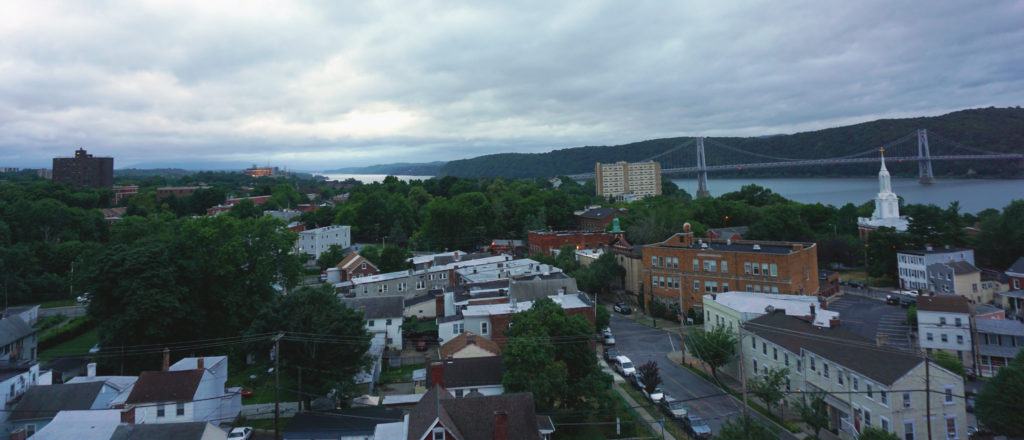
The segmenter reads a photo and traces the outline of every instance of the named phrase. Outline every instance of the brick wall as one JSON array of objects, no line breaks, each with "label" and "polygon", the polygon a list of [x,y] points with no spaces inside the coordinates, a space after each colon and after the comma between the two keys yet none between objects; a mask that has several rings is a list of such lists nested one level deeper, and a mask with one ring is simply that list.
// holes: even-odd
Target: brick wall
[{"label": "brick wall", "polygon": [[610,243],[616,236],[616,234],[601,232],[569,231],[557,232],[543,232],[531,231],[528,235],[528,246],[530,254],[551,254],[566,244],[576,246],[580,249],[597,249]]}]

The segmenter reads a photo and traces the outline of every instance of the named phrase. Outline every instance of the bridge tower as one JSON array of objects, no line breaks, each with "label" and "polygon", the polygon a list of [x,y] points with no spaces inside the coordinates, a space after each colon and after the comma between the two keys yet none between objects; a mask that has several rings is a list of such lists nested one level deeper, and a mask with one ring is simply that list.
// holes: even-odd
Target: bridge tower
[{"label": "bridge tower", "polygon": [[703,137],[697,137],[697,157],[698,179],[698,188],[696,192],[696,197],[710,197],[710,193],[707,188],[707,168],[706,164]]},{"label": "bridge tower", "polygon": [[933,173],[926,128],[917,130],[918,144],[918,151],[919,179],[919,183],[924,184],[935,184],[935,179]]}]

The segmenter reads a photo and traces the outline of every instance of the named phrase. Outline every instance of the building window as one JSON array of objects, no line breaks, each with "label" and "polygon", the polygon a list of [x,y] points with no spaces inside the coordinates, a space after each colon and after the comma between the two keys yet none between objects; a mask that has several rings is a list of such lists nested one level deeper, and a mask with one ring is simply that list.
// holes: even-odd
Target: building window
[{"label": "building window", "polygon": [[957,344],[961,344],[962,345],[964,341],[964,339],[963,335],[957,335]]},{"label": "building window", "polygon": [[164,417],[165,415],[165,405],[163,404],[158,404],[157,407],[157,417]]},{"label": "building window", "polygon": [[945,317],[940,317],[939,320],[939,324],[941,325],[945,325],[947,322]]},{"label": "building window", "polygon": [[951,404],[954,402],[953,395],[953,388],[948,386],[946,386],[944,392],[944,404]]},{"label": "building window", "polygon": [[882,430],[886,432],[890,432],[889,421],[885,418],[884,417],[880,417],[880,425]]},{"label": "building window", "polygon": [[773,264],[770,264],[770,276],[775,277],[779,276],[778,275],[777,265],[775,263],[771,263]]},{"label": "building window", "polygon": [[954,325],[957,327],[961,327],[962,323],[962,322],[961,318],[957,317],[958,318],[954,318]]},{"label": "building window", "polygon": [[778,360],[778,349],[775,347],[773,347],[773,360]]},{"label": "building window", "polygon": [[693,285],[693,290],[696,291],[700,291],[700,281],[698,280],[694,280]]},{"label": "building window", "polygon": [[184,402],[178,402],[176,405],[176,415],[179,416],[184,416],[185,414],[185,406]]},{"label": "building window", "polygon": [[729,292],[729,285],[727,282],[723,282],[722,285],[722,292]]},{"label": "building window", "polygon": [[940,335],[941,341],[945,343],[946,342],[948,342],[948,335],[944,333]]},{"label": "building window", "polygon": [[829,364],[828,364],[825,362],[823,362],[823,374],[825,378],[829,378]]},{"label": "building window", "polygon": [[947,416],[946,423],[947,439],[954,439],[958,437],[957,432],[955,416]]},{"label": "building window", "polygon": [[767,263],[761,263],[761,272],[762,276],[768,276],[769,274],[769,264]]},{"label": "building window", "polygon": [[904,440],[914,440],[914,425],[913,420],[904,420]]},{"label": "building window", "polygon": [[760,275],[759,267],[757,263],[753,263],[752,266],[753,271],[753,275]]},{"label": "building window", "polygon": [[459,390],[455,390],[455,397],[458,398],[462,398],[464,390],[458,389]]},{"label": "building window", "polygon": [[798,358],[796,361],[796,369],[798,372],[802,371],[802,361]]},{"label": "building window", "polygon": [[844,383],[844,379],[843,370],[841,369],[837,369],[837,380],[839,385],[843,385]]},{"label": "building window", "polygon": [[445,432],[443,428],[435,428],[433,431],[433,440],[444,440],[445,438]]},{"label": "building window", "polygon": [[851,375],[853,387],[854,391],[859,390],[859,382],[857,377]]},{"label": "building window", "polygon": [[926,333],[926,340],[929,341],[933,341],[933,335],[931,332],[927,332],[929,333]]},{"label": "building window", "polygon": [[695,259],[692,260],[693,272],[698,272],[699,270],[699,260],[695,258]]},{"label": "building window", "polygon": [[812,371],[816,371],[816,364],[814,356],[809,358],[810,362],[810,370]]},{"label": "building window", "polygon": [[651,263],[652,267],[656,267],[657,265],[657,258],[656,256],[652,256],[651,259]]},{"label": "building window", "polygon": [[864,416],[864,422],[866,427],[871,426],[871,414],[869,410],[865,409],[864,410],[863,412]]},{"label": "building window", "polygon": [[369,327],[373,327],[374,325],[374,320],[368,320],[367,322],[367,326]]},{"label": "building window", "polygon": [[486,322],[481,322],[481,334],[487,335],[488,333],[489,335],[488,328],[488,323]]},{"label": "building window", "polygon": [[787,353],[784,353],[784,364],[787,368],[789,365],[789,358]]},{"label": "building window", "polygon": [[386,319],[386,325],[390,326],[392,323],[392,319]]},{"label": "building window", "polygon": [[866,395],[869,399],[873,399],[873,388],[871,384],[869,383],[865,383],[866,389]]},{"label": "building window", "polygon": [[727,261],[723,260],[720,263],[722,273],[728,273],[728,266]]},{"label": "building window", "polygon": [[753,373],[756,374],[757,374],[758,368],[758,363],[756,359],[754,359],[753,362]]},{"label": "building window", "polygon": [[879,390],[880,400],[882,404],[886,405],[888,404],[887,399],[887,392],[883,390]]},{"label": "building window", "polygon": [[762,343],[762,352],[765,356],[767,353],[767,347],[765,342],[763,340]]},{"label": "building window", "polygon": [[751,274],[751,265],[749,262],[745,262],[744,265],[744,273],[748,275]]},{"label": "building window", "polygon": [[903,392],[902,395],[903,404],[903,408],[911,408],[911,396],[910,392]]}]

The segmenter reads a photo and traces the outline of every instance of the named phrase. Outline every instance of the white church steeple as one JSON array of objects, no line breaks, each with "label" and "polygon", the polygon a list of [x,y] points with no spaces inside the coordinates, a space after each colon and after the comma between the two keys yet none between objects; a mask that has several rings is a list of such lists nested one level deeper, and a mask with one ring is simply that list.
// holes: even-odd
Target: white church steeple
[{"label": "white church steeple", "polygon": [[875,199],[875,208],[871,218],[858,218],[858,224],[862,232],[862,237],[864,237],[864,231],[868,231],[879,227],[891,227],[900,232],[907,231],[908,221],[905,217],[901,217],[899,211],[899,203],[898,196],[892,191],[891,178],[885,164],[884,152],[884,148],[880,150],[881,163],[878,175],[879,189]]}]

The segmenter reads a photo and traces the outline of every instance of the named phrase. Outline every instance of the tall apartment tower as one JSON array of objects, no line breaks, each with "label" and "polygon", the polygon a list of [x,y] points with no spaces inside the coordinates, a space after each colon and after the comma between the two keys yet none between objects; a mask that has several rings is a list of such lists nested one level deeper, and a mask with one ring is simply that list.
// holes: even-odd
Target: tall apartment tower
[{"label": "tall apartment tower", "polygon": [[52,181],[57,182],[70,182],[78,186],[87,186],[95,188],[111,188],[113,184],[113,157],[95,157],[79,147],[73,158],[53,158]]},{"label": "tall apartment tower", "polygon": [[595,168],[595,181],[597,194],[606,197],[613,197],[617,199],[630,198],[642,198],[662,194],[660,163],[652,161],[637,163],[629,163],[622,161],[612,164],[596,163]]}]

